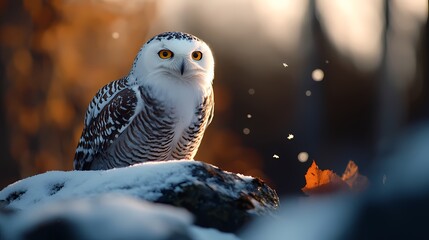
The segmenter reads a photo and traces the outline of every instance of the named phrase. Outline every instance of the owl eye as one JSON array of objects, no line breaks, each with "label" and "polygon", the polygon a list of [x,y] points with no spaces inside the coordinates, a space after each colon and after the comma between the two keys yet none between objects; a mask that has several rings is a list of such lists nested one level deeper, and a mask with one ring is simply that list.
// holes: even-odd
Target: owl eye
[{"label": "owl eye", "polygon": [[172,51],[164,49],[164,50],[159,51],[158,54],[161,59],[169,59],[173,57],[174,55],[174,53]]},{"label": "owl eye", "polygon": [[198,51],[194,51],[192,54],[192,59],[196,60],[198,61],[202,59],[202,54],[203,56],[202,52]]}]

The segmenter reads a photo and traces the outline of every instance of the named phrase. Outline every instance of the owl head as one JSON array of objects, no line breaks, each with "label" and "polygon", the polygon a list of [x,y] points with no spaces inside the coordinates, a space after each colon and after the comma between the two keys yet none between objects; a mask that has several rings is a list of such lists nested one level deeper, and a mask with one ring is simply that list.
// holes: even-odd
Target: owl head
[{"label": "owl head", "polygon": [[133,64],[130,74],[138,84],[158,85],[159,84],[194,84],[207,88],[211,86],[214,76],[214,60],[213,55],[209,47],[205,42],[190,34],[181,32],[166,32],[155,36],[146,42],[140,50]]}]

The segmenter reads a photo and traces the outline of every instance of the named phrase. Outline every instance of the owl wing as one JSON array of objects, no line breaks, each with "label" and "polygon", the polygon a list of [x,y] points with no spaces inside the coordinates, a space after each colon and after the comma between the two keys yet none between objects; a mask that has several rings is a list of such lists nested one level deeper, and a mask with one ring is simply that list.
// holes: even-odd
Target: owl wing
[{"label": "owl wing", "polygon": [[134,117],[138,103],[138,98],[135,91],[128,86],[125,78],[111,82],[99,90],[89,105],[88,109],[85,116],[84,127],[82,134],[77,147],[74,159],[74,169],[79,170],[88,170],[92,162],[98,155],[109,147],[113,142],[128,126]]}]

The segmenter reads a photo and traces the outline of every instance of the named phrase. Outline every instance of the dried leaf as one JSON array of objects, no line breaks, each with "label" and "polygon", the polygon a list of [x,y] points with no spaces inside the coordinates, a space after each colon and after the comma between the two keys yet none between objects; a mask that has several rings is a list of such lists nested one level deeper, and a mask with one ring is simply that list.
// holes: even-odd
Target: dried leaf
[{"label": "dried leaf", "polygon": [[352,160],[350,160],[342,176],[342,180],[346,182],[352,191],[359,192],[365,190],[369,183],[368,178],[365,176],[359,174],[358,167]]},{"label": "dried leaf", "polygon": [[320,170],[315,161],[313,161],[305,176],[306,182],[305,187],[301,189],[305,194],[310,195],[317,195],[336,192],[341,191],[349,191],[358,192],[363,191],[367,187],[369,182],[366,176],[360,175],[358,171],[358,167],[353,161],[349,161],[346,169],[341,178],[331,170]]},{"label": "dried leaf", "polygon": [[306,184],[302,190],[305,194],[309,195],[313,195],[329,193],[334,192],[341,190],[347,189],[348,185],[336,174],[330,170],[320,170],[315,161],[313,161],[305,176]]}]

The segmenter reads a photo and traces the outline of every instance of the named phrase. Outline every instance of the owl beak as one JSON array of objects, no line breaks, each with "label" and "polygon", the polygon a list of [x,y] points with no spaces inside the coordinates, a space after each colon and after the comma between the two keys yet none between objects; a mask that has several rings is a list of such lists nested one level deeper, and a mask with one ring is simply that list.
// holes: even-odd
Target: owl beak
[{"label": "owl beak", "polygon": [[180,67],[181,76],[182,75],[183,75],[185,68],[185,62],[183,59]]}]

